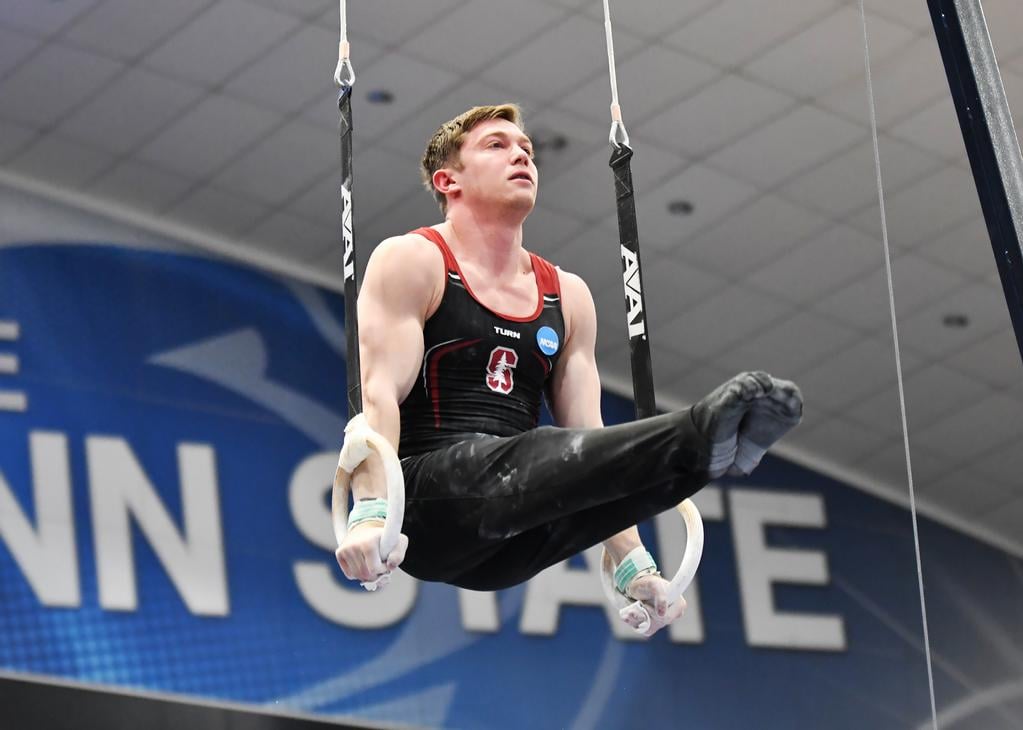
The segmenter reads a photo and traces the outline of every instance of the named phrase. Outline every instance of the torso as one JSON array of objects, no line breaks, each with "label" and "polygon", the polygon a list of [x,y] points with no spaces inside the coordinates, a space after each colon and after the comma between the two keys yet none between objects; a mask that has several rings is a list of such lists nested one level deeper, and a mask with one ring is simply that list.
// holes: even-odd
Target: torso
[{"label": "torso", "polygon": [[401,406],[401,456],[405,456],[446,446],[472,433],[512,435],[536,426],[544,390],[566,340],[558,270],[541,258],[527,253],[530,268],[513,280],[497,284],[490,282],[481,268],[457,260],[441,234],[432,228],[414,231],[434,244],[444,260],[444,282],[428,312],[424,328],[424,357],[416,380]]}]

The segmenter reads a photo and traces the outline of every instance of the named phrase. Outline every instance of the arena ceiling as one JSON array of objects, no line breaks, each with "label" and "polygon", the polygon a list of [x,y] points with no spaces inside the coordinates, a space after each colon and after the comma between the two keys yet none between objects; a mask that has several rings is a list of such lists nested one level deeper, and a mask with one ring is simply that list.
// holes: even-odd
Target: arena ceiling
[{"label": "arena ceiling", "polygon": [[[660,406],[688,404],[737,370],[760,368],[797,381],[806,393],[806,421],[780,450],[785,456],[905,504],[907,487],[858,2],[844,0],[767,3],[760,0],[633,0],[612,2],[621,101],[632,141],[645,280]],[[339,282],[336,88],[338,9],[335,0],[52,0],[6,0],[0,19],[0,180],[332,286]],[[356,236],[364,254],[381,239],[440,219],[418,182],[417,163],[425,141],[440,122],[476,103],[518,100],[537,143],[542,183],[538,207],[527,223],[527,246],[589,280],[602,324],[597,354],[605,384],[627,394],[629,376],[612,183],[608,166],[609,92],[600,0],[349,0],[349,29],[357,80],[354,100]],[[918,502],[929,513],[1023,554],[1023,372],[925,4],[867,0],[871,61]],[[1010,0],[984,0],[1009,101],[1023,107],[1023,16]]]}]

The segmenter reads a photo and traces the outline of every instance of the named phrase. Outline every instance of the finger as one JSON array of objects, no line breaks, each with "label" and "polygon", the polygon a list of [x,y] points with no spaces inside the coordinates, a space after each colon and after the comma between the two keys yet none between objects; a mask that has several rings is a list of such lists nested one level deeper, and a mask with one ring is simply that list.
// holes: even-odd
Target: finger
[{"label": "finger", "polygon": [[338,548],[335,553],[337,561],[345,577],[352,581],[353,577],[349,565],[345,557],[343,548]]},{"label": "finger", "polygon": [[379,551],[379,542],[377,541],[372,544],[365,546],[363,552],[365,573],[364,571],[364,580],[373,580],[378,576],[386,572],[386,568],[383,563]]},{"label": "finger", "polygon": [[408,546],[408,536],[401,534],[397,545],[386,558],[386,567],[390,570],[394,570],[403,562]]}]

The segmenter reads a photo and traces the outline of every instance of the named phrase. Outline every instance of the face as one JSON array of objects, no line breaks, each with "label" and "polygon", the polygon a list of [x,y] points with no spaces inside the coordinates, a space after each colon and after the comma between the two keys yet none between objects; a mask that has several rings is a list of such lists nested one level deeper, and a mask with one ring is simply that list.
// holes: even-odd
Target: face
[{"label": "face", "polygon": [[480,123],[467,134],[460,152],[460,166],[443,170],[463,202],[472,205],[498,206],[528,213],[535,204],[538,180],[537,168],[534,163],[532,142],[526,134],[510,121],[499,119]]}]

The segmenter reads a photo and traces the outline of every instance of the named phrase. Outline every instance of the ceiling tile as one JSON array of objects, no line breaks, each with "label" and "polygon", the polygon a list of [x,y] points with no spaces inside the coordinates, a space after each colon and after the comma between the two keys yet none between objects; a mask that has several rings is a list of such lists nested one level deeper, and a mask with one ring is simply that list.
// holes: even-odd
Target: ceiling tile
[{"label": "ceiling tile", "polygon": [[[546,207],[586,219],[595,220],[614,216],[616,208],[613,174],[608,165],[609,154],[604,150],[589,155],[579,164],[566,170],[557,169],[547,174],[543,183],[542,201]],[[633,179],[637,202],[646,200],[650,194],[667,175],[683,166],[683,159],[671,152],[646,144],[636,147],[636,154],[632,161]],[[644,243],[650,239],[641,215],[639,229]]]},{"label": "ceiling tile", "polygon": [[353,206],[357,206],[357,213],[363,221],[368,221],[377,215],[384,213],[393,204],[414,192],[427,197],[426,193],[419,190],[416,170],[414,161],[378,147],[362,147],[359,153],[359,165],[353,193]]},{"label": "ceiling tile", "polygon": [[720,369],[712,364],[704,363],[698,363],[683,370],[673,383],[665,390],[670,396],[685,403],[696,403],[737,373]]},{"label": "ceiling tile", "polygon": [[12,122],[0,120],[0,163],[4,162],[26,147],[30,141],[38,135],[38,131],[30,127]]},{"label": "ceiling tile", "polygon": [[40,0],[5,0],[3,11],[3,24],[20,30],[24,30],[43,35],[51,35],[59,31],[98,3],[100,0],[64,0],[60,2],[40,2]]},{"label": "ceiling tile", "polygon": [[826,14],[839,5],[838,0],[806,0],[796,3],[765,4],[756,0],[722,0],[711,9],[685,24],[679,31],[668,36],[666,42],[686,51],[708,59],[723,67],[735,67]]},{"label": "ceiling tile", "polygon": [[[228,91],[240,97],[283,112],[291,113],[303,108],[318,98],[329,101],[335,126],[337,121],[337,86],[333,78],[337,60],[337,35],[318,27],[306,26],[242,69],[226,86]],[[367,43],[361,47],[361,57],[367,60],[378,57],[383,50]]]},{"label": "ceiling tile", "polygon": [[699,305],[726,285],[726,280],[688,264],[682,264],[665,255],[649,250],[642,253],[642,286],[646,296],[648,320],[655,334],[664,326],[683,312]]},{"label": "ceiling tile", "polygon": [[[585,16],[573,15],[549,27],[501,58],[500,62],[482,73],[482,79],[543,101],[553,101],[575,90],[592,78],[601,78],[607,83],[607,66],[604,30],[601,24]],[[642,45],[642,41],[637,37],[619,30],[615,34],[615,54],[625,60]],[[600,98],[610,100],[609,88]]]},{"label": "ceiling tile", "polygon": [[[331,30],[335,31],[335,37],[339,36],[339,3],[335,0],[248,0],[249,2],[281,12],[288,13],[307,21],[317,19],[324,15],[327,11],[333,10]],[[348,22],[351,29],[357,9],[368,5],[374,5],[378,3],[353,3],[348,10]]]},{"label": "ceiling tile", "polygon": [[340,247],[338,229],[325,227],[286,212],[278,212],[244,234],[246,241],[273,254],[293,261],[314,260],[320,258],[333,246]]},{"label": "ceiling tile", "polygon": [[248,63],[267,53],[272,46],[298,27],[299,21],[293,17],[239,0],[220,0],[168,39],[145,58],[144,63],[152,68],[183,79],[213,85],[222,83]]},{"label": "ceiling tile", "polygon": [[882,257],[876,243],[848,226],[836,225],[806,243],[788,251],[775,261],[752,274],[748,279],[752,284],[778,297],[794,303],[811,303],[844,285],[854,281],[861,275],[877,266]]},{"label": "ceiling tile", "polygon": [[[335,228],[339,229],[341,208],[340,185],[340,173],[339,169],[334,169],[319,180],[312,184],[295,199],[289,202],[285,209],[289,212],[319,225]],[[353,224],[362,224],[361,209],[353,209]],[[356,176],[356,189],[358,189],[358,176]]]},{"label": "ceiling tile", "polygon": [[965,155],[965,148],[954,105],[950,95],[943,93],[937,100],[905,119],[891,126],[888,130],[892,135],[929,151],[947,160],[957,160]]},{"label": "ceiling tile", "polygon": [[[951,413],[958,412],[988,395],[989,388],[981,382],[938,363],[904,375],[904,389],[908,424],[913,434]],[[897,386],[893,385],[850,406],[844,411],[849,418],[862,424],[886,433],[902,434],[901,411]]]},{"label": "ceiling tile", "polygon": [[[716,4],[719,0],[691,0],[685,3],[665,2],[661,0],[631,0],[628,4],[609,3],[613,29],[617,37],[617,29],[621,28],[647,38],[658,38],[688,18],[693,18],[708,8]],[[563,4],[582,7],[592,18],[603,23],[604,17],[602,4],[584,0],[569,1]]]},{"label": "ceiling tile", "polygon": [[[756,189],[750,185],[701,164],[688,165],[680,174],[653,189],[636,188],[637,212],[641,242],[658,251],[669,251],[680,249],[689,236],[714,224],[725,216],[737,210],[756,195]],[[669,204],[679,200],[691,203],[692,213],[681,217],[669,212]]]},{"label": "ceiling tile", "polygon": [[[877,178],[873,142],[868,140],[820,165],[797,176],[782,188],[782,193],[792,199],[834,216],[846,216],[856,211],[871,209],[879,218]],[[882,135],[879,139],[879,145],[884,191],[889,195],[943,166],[944,162],[932,155],[896,139]]]},{"label": "ceiling tile", "polygon": [[[867,338],[836,354],[807,372],[799,375],[796,381],[802,390],[807,409],[819,408],[832,413],[839,413],[849,406],[883,389],[896,381],[896,372],[894,350],[890,340]],[[913,370],[920,360],[909,353],[904,353],[903,366],[906,372]]]},{"label": "ceiling tile", "polygon": [[877,431],[843,419],[821,415],[816,411],[810,410],[804,417],[803,422],[786,437],[786,443],[835,461],[837,463],[856,463],[860,458],[887,446],[889,437]]},{"label": "ceiling tile", "polygon": [[[531,0],[519,0],[513,4],[492,2],[487,0],[472,0],[446,16],[444,22],[431,25],[403,42],[403,49],[409,53],[423,58],[449,70],[476,76],[479,70],[527,44],[530,40],[564,16],[565,11]],[[556,58],[550,58],[550,67],[556,67]]]},{"label": "ceiling tile", "polygon": [[987,228],[980,211],[965,223],[933,237],[928,237],[914,251],[944,266],[955,269],[968,276],[980,278],[996,273],[996,265]]},{"label": "ceiling tile", "polygon": [[1006,311],[1006,326],[994,334],[950,356],[946,361],[948,365],[995,387],[1006,388],[1023,381],[1023,368],[1020,351]]},{"label": "ceiling tile", "polygon": [[210,96],[177,120],[139,151],[139,157],[184,175],[204,177],[247,148],[279,122],[279,117],[274,113],[230,97],[219,95]]},{"label": "ceiling tile", "polygon": [[[877,479],[889,483],[903,499],[908,498],[909,490],[904,443],[901,438],[890,439],[889,446],[862,457],[857,465],[861,470]],[[918,445],[912,445],[911,459],[914,488],[931,483],[944,476],[955,466],[955,461],[950,455],[930,450]]]},{"label": "ceiling tile", "polygon": [[[757,336],[768,324],[780,322],[784,317],[791,315],[791,310],[784,304],[752,290],[747,287],[731,286],[722,289],[699,304],[691,307],[659,329],[658,335],[676,343],[676,349],[694,359],[705,360],[740,341]],[[715,362],[715,367],[722,367]]]},{"label": "ceiling tile", "polygon": [[41,45],[41,40],[23,33],[17,33],[0,26],[0,77],[4,76],[12,69],[26,58]]},{"label": "ceiling tile", "polygon": [[[825,296],[814,304],[817,309],[854,326],[867,331],[890,330],[890,311],[888,281],[882,265],[851,284]],[[943,267],[935,265],[920,257],[911,254],[896,258],[892,264],[895,296],[897,311],[900,321],[916,312],[921,308],[962,288],[967,282]]]},{"label": "ceiling tile", "polygon": [[607,140],[609,129],[591,120],[582,120],[572,113],[563,112],[549,106],[536,109],[524,109],[524,121],[527,133],[533,138],[536,161],[540,176],[539,195],[542,203],[546,180],[549,176],[553,179],[593,155],[603,156],[606,160],[610,158],[610,146]]},{"label": "ceiling tile", "polygon": [[[947,296],[942,300],[926,307],[921,311],[899,323],[900,338],[903,346],[933,358],[949,356],[970,346],[1004,328],[1008,318],[1004,296],[1000,290],[993,286],[975,283]],[[963,328],[948,327],[943,322],[946,315],[965,315],[970,324]]]},{"label": "ceiling tile", "polygon": [[328,132],[301,120],[292,120],[246,150],[245,154],[226,167],[213,181],[220,187],[234,191],[268,204],[281,204],[338,165],[336,137]]},{"label": "ceiling tile", "polygon": [[[392,52],[381,57],[362,71],[359,82],[368,91],[382,89],[389,91],[393,96],[393,101],[386,104],[360,103],[357,111],[353,109],[353,124],[366,141],[376,140],[389,129],[399,125],[441,94],[457,81],[457,76],[425,63],[397,53]],[[422,140],[424,149],[429,135]]]},{"label": "ceiling tile", "polygon": [[621,261],[619,257],[618,230],[607,224],[599,224],[590,227],[570,241],[562,245],[552,255],[552,262],[566,271],[582,277],[589,287],[597,303],[598,311],[602,311],[601,300],[614,300],[615,310],[619,309],[624,298],[621,282]]},{"label": "ceiling tile", "polygon": [[162,209],[185,193],[193,182],[189,179],[139,162],[128,160],[118,165],[93,182],[88,187],[88,192],[105,198],[118,204],[125,204],[133,208],[146,211],[156,211]]},{"label": "ceiling tile", "polygon": [[953,455],[961,463],[1001,445],[1013,443],[1018,445],[1023,437],[1023,419],[1018,418],[1023,409],[1023,402],[1000,394],[992,394],[924,428],[916,430],[913,435],[915,443],[928,450]]},{"label": "ceiling tile", "polygon": [[578,236],[585,225],[582,221],[569,215],[546,209],[538,205],[533,210],[525,221],[523,235],[523,243],[526,248],[548,259],[560,250],[560,246]]},{"label": "ceiling tile", "polygon": [[[893,248],[908,248],[920,243],[929,237],[938,235],[974,217],[979,210],[979,201],[971,173],[955,165],[949,165],[908,186],[890,195],[886,193],[885,207],[889,241]],[[876,208],[868,208],[854,219],[859,226],[867,226],[880,219]]]},{"label": "ceiling tile", "polygon": [[811,313],[797,312],[783,321],[752,334],[728,350],[715,357],[715,364],[731,370],[764,370],[777,377],[789,379],[812,368],[815,364],[860,338],[860,334],[833,321]]},{"label": "ceiling tile", "polygon": [[827,219],[773,195],[767,195],[757,199],[738,210],[733,209],[723,222],[683,243],[679,250],[679,255],[729,277],[740,278],[775,259],[784,251],[794,247],[807,238],[821,232],[832,224]]},{"label": "ceiling tile", "polygon": [[166,212],[166,216],[210,231],[223,236],[232,237],[249,228],[267,212],[267,208],[257,203],[216,187],[208,185],[194,191]]},{"label": "ceiling tile", "polygon": [[[658,45],[650,45],[625,60],[616,60],[616,75],[619,93],[619,100],[626,126],[631,129],[653,114],[671,106],[721,75],[721,71],[712,65]],[[590,120],[605,122],[609,131],[611,122],[609,107],[611,97],[608,77],[606,71],[586,83],[576,87],[556,102]]]},{"label": "ceiling tile", "polygon": [[[871,58],[871,73],[876,115],[880,129],[887,129],[895,122],[911,115],[940,98],[949,94],[948,85],[936,40],[932,32],[926,36],[906,43],[902,49],[882,60]],[[864,78],[861,73],[858,78],[853,78],[818,97],[817,104],[861,123],[869,123],[869,105]],[[862,50],[859,55],[862,65]]]},{"label": "ceiling tile", "polygon": [[65,136],[86,142],[98,148],[121,154],[127,152],[152,135],[198,100],[204,92],[201,88],[159,75],[140,67],[134,67],[118,77],[61,123],[57,131]]},{"label": "ceiling tile", "polygon": [[[864,44],[861,15],[857,9],[848,6],[840,8],[749,63],[745,68],[752,75],[801,98],[819,94],[848,79],[860,79],[865,97]],[[911,30],[877,17],[870,17],[869,24],[871,59],[883,59],[906,44],[912,37]]]},{"label": "ceiling tile", "polygon": [[[428,25],[448,23],[459,11],[455,8],[465,0],[417,0],[413,4],[403,0],[372,0],[372,2],[354,2],[347,5],[349,35],[356,34],[365,35],[391,47],[399,47],[410,35],[422,33]],[[335,33],[339,33],[339,3],[331,2],[331,8],[317,21],[325,28]],[[292,0],[272,0],[276,2],[288,3]],[[353,44],[353,53],[357,53],[357,47]]]},{"label": "ceiling tile", "polygon": [[126,61],[138,58],[179,28],[202,10],[211,4],[212,0],[177,0],[165,3],[140,3],[133,0],[103,0],[95,10],[83,16],[70,27],[65,35],[77,44],[108,56],[112,56]]},{"label": "ceiling tile", "polygon": [[966,468],[962,468],[920,485],[919,496],[921,500],[937,504],[947,511],[951,511],[963,517],[972,517],[989,512],[992,508],[1002,505],[1013,496],[1017,489],[992,476],[978,473],[975,467],[971,466]]},{"label": "ceiling tile", "polygon": [[777,185],[799,172],[818,165],[868,135],[867,130],[832,114],[804,104],[785,116],[761,127],[711,156],[708,163],[742,179],[767,187]]},{"label": "ceiling tile", "polygon": [[792,98],[733,74],[728,74],[663,112],[629,130],[640,137],[646,137],[688,156],[705,156],[741,135],[747,133],[792,107],[795,102]]},{"label": "ceiling tile", "polygon": [[[435,225],[443,220],[438,208],[429,195],[421,189],[408,189],[396,202],[392,204],[380,215],[372,219],[363,219],[357,209],[355,215],[355,234],[360,247],[359,252],[361,257],[363,250],[368,255],[377,244],[386,238],[407,233],[420,227]],[[360,205],[356,199],[355,206]]]},{"label": "ceiling tile", "polygon": [[998,58],[1007,58],[1023,51],[1023,25],[1020,21],[1020,8],[1018,3],[1013,0],[985,0],[983,4],[983,10],[992,42]]},{"label": "ceiling tile", "polygon": [[22,66],[0,82],[0,96],[4,101],[0,115],[13,121],[39,125],[50,125],[94,95],[122,68],[120,64],[87,52],[51,43],[34,56],[31,62]]},{"label": "ceiling tile", "polygon": [[933,32],[933,25],[927,7],[910,3],[893,3],[888,0],[865,0],[865,7],[872,14],[882,15],[892,20],[899,22],[908,27],[921,31]]},{"label": "ceiling tile", "polygon": [[7,167],[45,182],[64,187],[78,187],[93,177],[113,161],[113,157],[107,153],[51,134],[40,138],[7,163]]}]

